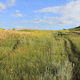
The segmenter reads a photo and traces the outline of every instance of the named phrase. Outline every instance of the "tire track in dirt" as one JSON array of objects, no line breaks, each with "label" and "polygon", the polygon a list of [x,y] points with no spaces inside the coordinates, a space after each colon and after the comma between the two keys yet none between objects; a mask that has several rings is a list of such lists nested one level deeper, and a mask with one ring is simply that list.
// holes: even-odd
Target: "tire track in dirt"
[{"label": "tire track in dirt", "polygon": [[76,47],[73,42],[69,39],[67,40],[70,42],[72,53],[77,57],[76,55],[78,55],[77,51],[75,49]]},{"label": "tire track in dirt", "polygon": [[67,52],[69,60],[69,62],[72,62],[72,68],[73,66],[74,61],[72,61],[71,56],[72,55],[68,53],[70,53],[67,49],[67,42],[68,41],[64,40],[65,51]]},{"label": "tire track in dirt", "polygon": [[21,43],[25,41],[26,41],[25,38],[25,36],[23,37],[19,40],[16,40],[16,42],[12,49],[8,54],[9,54],[13,53],[20,43]]},{"label": "tire track in dirt", "polygon": [[[11,51],[7,53],[10,55],[17,47],[20,42],[20,40],[17,40],[15,45],[13,47]],[[0,61],[7,57],[8,56],[3,56],[5,57],[0,58]]]},{"label": "tire track in dirt", "polygon": [[67,39],[69,42],[71,46],[71,49],[72,53],[71,55],[67,49],[67,42],[68,41],[64,40],[65,51],[67,52],[69,60],[69,62],[72,62],[72,68],[74,63],[75,65],[72,71],[72,80],[80,80],[80,76],[79,78],[80,75],[75,71],[77,70],[76,67],[77,66],[75,60],[70,57],[73,55],[75,55],[76,58],[78,55],[77,51],[75,49],[76,47],[75,46],[70,39]]},{"label": "tire track in dirt", "polygon": [[77,59],[78,57],[77,62],[75,60],[75,66],[73,70],[73,77],[74,75],[73,80],[80,80],[80,76],[79,71],[77,73],[77,67],[80,63],[79,57],[80,57],[79,53],[75,50],[76,47],[73,42],[69,39],[68,40],[70,43],[72,52],[75,56]]},{"label": "tire track in dirt", "polygon": [[20,42],[20,40],[17,40],[15,44],[10,52],[8,52],[8,56],[9,55],[15,51],[15,50],[18,46]]},{"label": "tire track in dirt", "polygon": [[17,47],[20,42],[20,40],[17,40],[16,43],[13,48],[12,51],[14,51]]},{"label": "tire track in dirt", "polygon": [[15,51],[16,47],[17,48],[21,41],[24,41],[21,39],[24,39],[24,37],[19,40],[16,40],[16,42],[12,49],[9,53],[10,54]]}]

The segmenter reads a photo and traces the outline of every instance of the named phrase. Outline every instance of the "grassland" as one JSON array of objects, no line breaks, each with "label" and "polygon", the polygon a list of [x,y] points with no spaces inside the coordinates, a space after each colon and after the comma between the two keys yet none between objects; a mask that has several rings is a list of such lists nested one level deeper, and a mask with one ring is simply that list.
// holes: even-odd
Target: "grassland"
[{"label": "grassland", "polygon": [[80,44],[80,38],[79,31],[77,31],[77,34],[75,31],[67,30],[57,30],[59,31],[51,30],[33,30],[29,29],[17,30],[6,30],[0,29],[0,80],[80,80],[80,48],[79,50]]}]

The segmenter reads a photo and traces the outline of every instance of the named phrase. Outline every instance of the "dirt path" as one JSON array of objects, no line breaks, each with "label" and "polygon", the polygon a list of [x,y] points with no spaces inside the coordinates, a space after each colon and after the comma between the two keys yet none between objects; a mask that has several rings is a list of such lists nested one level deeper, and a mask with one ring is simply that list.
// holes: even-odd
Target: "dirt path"
[{"label": "dirt path", "polygon": [[65,50],[67,53],[68,54],[69,62],[72,62],[72,68],[73,66],[74,61],[71,59],[71,55],[68,49],[67,48],[67,42],[68,41],[64,40]]},{"label": "dirt path", "polygon": [[21,40],[16,40],[16,42],[12,49],[9,53],[9,54],[15,50],[18,46],[20,43],[20,42],[25,40],[25,36],[20,39]]},{"label": "dirt path", "polygon": [[[76,68],[78,66],[79,63],[76,63],[75,59],[74,58],[78,58],[79,55],[78,55],[77,51],[75,50],[76,47],[75,46],[70,39],[67,40],[69,41],[71,48],[72,54],[70,54],[69,50],[67,49],[68,45],[67,45],[67,41],[64,39],[65,50],[67,53],[68,54],[69,62],[72,62],[72,68],[74,63],[75,65],[72,71],[72,80],[80,80],[80,77],[79,76],[80,76],[80,74],[78,73],[79,71],[77,72],[77,68]],[[73,59],[71,57],[74,55],[74,58]],[[76,61],[79,62],[79,61]],[[77,59],[78,60],[78,59]]]}]

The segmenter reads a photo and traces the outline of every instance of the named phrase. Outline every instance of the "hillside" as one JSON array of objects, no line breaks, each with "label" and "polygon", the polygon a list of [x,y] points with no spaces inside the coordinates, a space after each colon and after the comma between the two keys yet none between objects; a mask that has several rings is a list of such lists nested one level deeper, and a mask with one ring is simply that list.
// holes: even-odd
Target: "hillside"
[{"label": "hillside", "polygon": [[80,35],[71,31],[71,30],[36,30],[32,30],[25,29],[21,30],[0,30],[0,76],[0,80],[80,80]]},{"label": "hillside", "polygon": [[80,26],[77,27],[69,29],[71,31],[80,31]]}]

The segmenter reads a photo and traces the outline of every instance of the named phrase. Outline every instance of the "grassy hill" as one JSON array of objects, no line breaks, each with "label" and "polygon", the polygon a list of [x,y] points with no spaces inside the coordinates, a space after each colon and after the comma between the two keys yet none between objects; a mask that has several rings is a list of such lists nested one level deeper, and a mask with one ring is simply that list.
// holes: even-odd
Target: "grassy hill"
[{"label": "grassy hill", "polygon": [[71,31],[80,31],[80,26],[77,27],[69,29]]},{"label": "grassy hill", "polygon": [[0,80],[80,80],[80,45],[80,35],[71,31],[70,29],[68,30],[56,30],[58,31],[52,30],[33,30],[29,29],[17,30],[5,30],[1,29],[0,32]]}]

